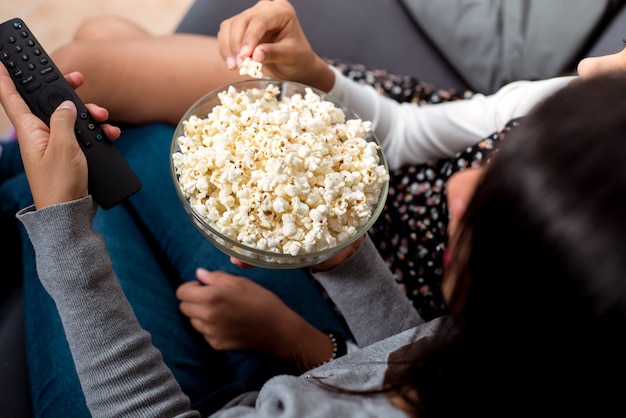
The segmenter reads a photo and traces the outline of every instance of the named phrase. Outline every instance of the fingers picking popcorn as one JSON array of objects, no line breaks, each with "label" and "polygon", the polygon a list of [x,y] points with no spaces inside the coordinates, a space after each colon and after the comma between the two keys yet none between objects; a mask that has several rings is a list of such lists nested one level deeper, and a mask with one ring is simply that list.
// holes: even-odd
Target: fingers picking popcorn
[{"label": "fingers picking popcorn", "polygon": [[264,77],[262,70],[262,64],[258,62],[254,61],[249,57],[246,57],[239,68],[239,75],[247,75],[254,78],[261,79]]}]

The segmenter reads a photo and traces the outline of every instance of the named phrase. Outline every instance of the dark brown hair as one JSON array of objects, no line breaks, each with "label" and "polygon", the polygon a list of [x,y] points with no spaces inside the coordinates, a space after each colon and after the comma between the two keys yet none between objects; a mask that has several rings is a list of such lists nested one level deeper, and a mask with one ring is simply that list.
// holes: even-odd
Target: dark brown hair
[{"label": "dark brown hair", "polygon": [[491,163],[464,215],[460,244],[470,252],[467,260],[460,268],[460,282],[450,303],[455,312],[456,334],[450,339],[433,346],[426,358],[419,359],[411,372],[411,378],[420,395],[420,416],[443,417],[466,415],[495,416],[550,414],[581,416],[582,412],[600,416],[609,413],[626,416],[626,406],[621,399],[626,390],[626,237],[626,74],[615,74],[586,81],[577,81],[550,97],[530,114],[503,144]]}]

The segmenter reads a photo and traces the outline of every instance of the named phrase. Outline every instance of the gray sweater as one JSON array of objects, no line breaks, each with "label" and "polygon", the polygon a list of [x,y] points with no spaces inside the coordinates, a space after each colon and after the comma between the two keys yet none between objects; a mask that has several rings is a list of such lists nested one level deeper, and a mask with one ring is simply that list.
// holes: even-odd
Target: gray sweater
[{"label": "gray sweater", "polygon": [[[55,301],[64,327],[88,406],[94,416],[173,417],[194,417],[200,414],[190,409],[190,402],[163,361],[161,354],[152,344],[150,336],[139,324],[120,286],[101,236],[92,229],[92,223],[97,207],[90,196],[82,199],[36,211],[31,207],[23,209],[17,216],[26,228],[35,249],[38,273],[42,284]],[[318,384],[320,378],[326,383],[352,389],[379,387],[383,380],[388,354],[420,336],[432,335],[440,320],[424,323],[395,283],[388,269],[368,239],[351,258],[334,270],[315,275],[342,311],[361,349],[315,369],[301,376],[278,376],[268,381],[259,393],[248,394],[235,399],[213,416],[220,417],[333,417],[337,416],[382,417],[405,417],[404,413],[392,406],[384,395],[369,396],[347,396],[329,391]]]}]

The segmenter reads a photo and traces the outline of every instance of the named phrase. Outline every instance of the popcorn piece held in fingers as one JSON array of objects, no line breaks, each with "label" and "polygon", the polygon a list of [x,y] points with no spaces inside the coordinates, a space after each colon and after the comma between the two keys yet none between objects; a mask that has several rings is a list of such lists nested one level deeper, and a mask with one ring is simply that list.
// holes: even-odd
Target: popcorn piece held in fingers
[{"label": "popcorn piece held in fingers", "polygon": [[253,61],[250,57],[246,57],[243,62],[239,69],[239,75],[248,75],[254,78],[260,79],[264,77],[262,70],[262,64],[259,62]]}]

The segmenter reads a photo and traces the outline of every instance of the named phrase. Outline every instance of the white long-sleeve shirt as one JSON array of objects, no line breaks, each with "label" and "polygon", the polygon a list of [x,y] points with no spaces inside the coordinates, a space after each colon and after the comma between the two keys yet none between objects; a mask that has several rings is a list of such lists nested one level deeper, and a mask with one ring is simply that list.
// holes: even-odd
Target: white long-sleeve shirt
[{"label": "white long-sleeve shirt", "polygon": [[502,129],[509,120],[526,115],[535,105],[576,78],[572,76],[555,78],[539,81],[519,81],[508,84],[492,95],[475,94],[469,99],[418,106],[410,103],[399,103],[382,95],[370,86],[361,84],[347,78],[331,66],[336,75],[334,85],[329,94],[336,98],[364,120],[373,122],[373,129],[381,144],[392,170],[407,164],[415,164],[438,158],[450,157],[467,147]]}]

